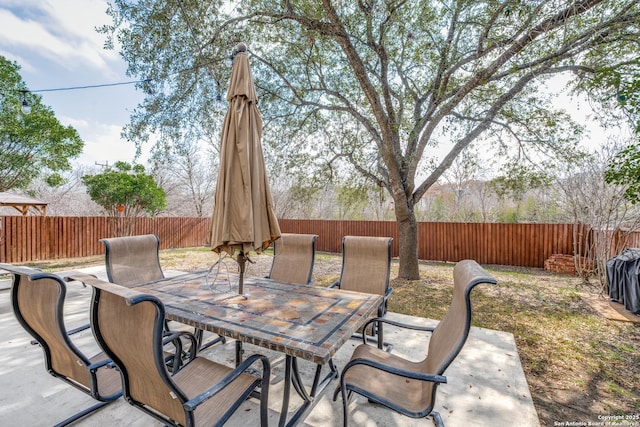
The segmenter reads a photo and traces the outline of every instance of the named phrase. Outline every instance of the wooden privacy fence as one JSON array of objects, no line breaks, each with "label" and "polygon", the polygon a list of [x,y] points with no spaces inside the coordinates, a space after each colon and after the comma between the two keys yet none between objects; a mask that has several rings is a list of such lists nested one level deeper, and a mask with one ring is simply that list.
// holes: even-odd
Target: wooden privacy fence
[{"label": "wooden privacy fence", "polygon": [[[422,222],[418,224],[418,259],[425,260],[456,262],[463,259],[474,259],[483,264],[494,264],[539,267],[543,267],[546,259],[553,253],[573,254],[573,224],[523,224]],[[279,221],[282,232],[319,234],[316,244],[317,250],[340,254],[342,235],[364,235],[393,237],[392,248],[392,255],[397,257],[399,252],[398,229],[396,222],[368,221],[287,220],[283,219]]]},{"label": "wooden privacy fence", "polygon": [[144,234],[156,234],[161,238],[161,249],[202,246],[207,242],[209,231],[209,220],[201,218],[131,218],[114,220],[108,217],[76,217],[6,216],[0,218],[0,262],[16,263],[39,260],[82,257],[103,254],[105,249],[98,239],[119,236],[119,231],[128,228],[133,235]]},{"label": "wooden privacy fence", "polygon": [[[155,233],[160,237],[162,249],[204,246],[209,246],[209,218],[138,218],[120,219],[118,223],[107,217],[74,217],[6,216],[0,218],[0,262],[17,263],[39,260],[90,256],[105,253],[99,239],[118,235],[125,220],[133,235]],[[483,264],[496,264],[520,266],[543,267],[545,260],[552,254],[574,255],[574,225],[568,224],[452,223],[435,222],[418,224],[418,257],[423,260],[456,262],[462,259],[474,259]],[[311,234],[319,235],[316,245],[318,251],[340,253],[342,236],[347,235],[393,236],[392,252],[394,256],[398,256],[399,248],[397,223],[388,221],[302,220],[279,219],[282,232]]]}]

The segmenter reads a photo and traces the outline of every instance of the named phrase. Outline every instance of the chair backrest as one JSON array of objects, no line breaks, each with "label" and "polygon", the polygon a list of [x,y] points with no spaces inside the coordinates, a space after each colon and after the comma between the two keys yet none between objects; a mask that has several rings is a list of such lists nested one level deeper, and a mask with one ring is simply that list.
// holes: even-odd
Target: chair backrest
[{"label": "chair backrest", "polygon": [[318,236],[310,234],[299,234],[283,233],[279,239],[274,242],[274,255],[269,278],[281,282],[299,284],[307,284],[311,282],[315,256],[315,243]]},{"label": "chair backrest", "polygon": [[7,264],[0,264],[0,270],[10,271],[13,275],[13,281],[11,291],[11,301],[16,318],[21,325],[41,346],[45,355],[46,370],[54,376],[62,379],[96,398],[100,396],[104,397],[119,393],[121,384],[108,384],[104,382],[97,383],[98,389],[92,390],[91,375],[87,367],[92,362],[73,343],[69,338],[64,321],[64,304],[66,293],[66,284],[59,276],[26,267],[20,267]]},{"label": "chair backrest", "polygon": [[[481,283],[496,284],[496,280],[488,275],[476,261],[470,260],[464,260],[457,263],[454,268],[454,284],[452,301],[443,319],[439,322],[430,339],[427,356],[424,362],[424,372],[434,374],[442,375],[447,368],[459,353],[467,339],[471,323],[471,306],[470,293],[475,286]],[[425,387],[432,389],[435,383],[425,382]]]},{"label": "chair backrest", "polygon": [[342,243],[342,268],[340,278],[340,289],[384,295],[389,287],[392,237],[344,236]]},{"label": "chair backrest", "polygon": [[131,286],[139,283],[157,280],[164,278],[159,259],[159,250],[160,242],[158,237],[154,234],[109,238],[99,240],[105,245],[105,262],[107,275],[110,282],[125,286]]},{"label": "chair backrest", "polygon": [[124,384],[124,394],[128,401],[149,413],[146,407],[158,412],[160,418],[165,417],[174,420],[181,425],[187,425],[186,413],[182,404],[188,400],[185,395],[175,384],[165,366],[162,343],[165,315],[164,306],[156,297],[143,294],[119,285],[100,281],[90,283],[94,288],[93,306],[91,316],[91,323],[100,346],[121,370]]}]

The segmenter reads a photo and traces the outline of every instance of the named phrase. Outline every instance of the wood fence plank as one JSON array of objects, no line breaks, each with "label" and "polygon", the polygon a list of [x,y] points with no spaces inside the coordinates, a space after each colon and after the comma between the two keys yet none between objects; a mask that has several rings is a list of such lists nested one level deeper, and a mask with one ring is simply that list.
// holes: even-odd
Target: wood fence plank
[{"label": "wood fence plank", "polygon": [[[98,239],[117,236],[129,224],[136,235],[153,233],[159,235],[163,249],[172,248],[209,246],[209,234],[210,218],[146,218],[66,217],[6,216],[1,218],[0,262],[20,263],[36,260],[101,255],[105,252]],[[453,262],[468,258],[474,259],[483,264],[497,264],[542,267],[546,259],[554,253],[573,255],[574,247],[583,247],[592,234],[588,226],[575,226],[571,224],[519,224],[438,222],[434,223],[418,223],[418,251],[420,259]],[[283,233],[318,234],[317,247],[318,252],[341,253],[342,237],[346,235],[374,235],[392,237],[392,255],[397,258],[399,251],[398,223],[391,221],[358,221],[281,219],[280,226]],[[640,232],[628,234],[626,247],[640,247]],[[621,245],[627,234],[621,233]]]}]

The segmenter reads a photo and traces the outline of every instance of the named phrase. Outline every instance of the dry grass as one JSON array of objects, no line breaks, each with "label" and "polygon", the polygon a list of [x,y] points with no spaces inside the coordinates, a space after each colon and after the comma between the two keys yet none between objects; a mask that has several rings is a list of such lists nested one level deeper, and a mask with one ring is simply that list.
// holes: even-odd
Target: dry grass
[{"label": "dry grass", "polygon": [[[551,274],[539,269],[530,269],[487,266],[486,270],[498,280],[498,286],[482,285],[473,291],[474,316],[473,325],[510,332],[514,335],[530,389],[542,425],[553,425],[557,421],[595,421],[597,415],[631,415],[640,413],[640,324],[617,322],[604,319],[584,302],[582,296],[593,290],[574,277]],[[395,312],[436,319],[442,318],[451,300],[452,264],[422,263],[420,281],[392,280],[394,291],[388,308]],[[195,270],[211,264],[217,257],[206,248],[161,251],[161,261],[164,269]],[[341,265],[340,256],[317,254],[314,270],[315,285],[326,286],[338,278]],[[50,270],[61,270],[103,263],[101,257],[32,264]],[[268,274],[272,257],[268,254],[254,256],[247,274],[261,276]]]}]

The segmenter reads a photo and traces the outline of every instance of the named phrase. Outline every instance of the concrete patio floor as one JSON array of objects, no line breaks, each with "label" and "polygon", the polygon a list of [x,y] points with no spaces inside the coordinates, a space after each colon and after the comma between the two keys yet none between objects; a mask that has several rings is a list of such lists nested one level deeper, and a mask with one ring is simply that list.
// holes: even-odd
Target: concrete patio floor
[{"label": "concrete patio floor", "polygon": [[[446,372],[448,383],[438,387],[436,405],[447,427],[516,425],[524,427],[540,425],[526,381],[512,333],[472,327],[467,344]],[[76,389],[53,377],[44,370],[43,350],[30,344],[31,337],[20,327],[13,314],[9,297],[8,283],[0,284],[0,397],[0,426],[47,426],[52,425],[93,404],[92,399]],[[415,420],[395,413],[355,395],[350,404],[350,426],[433,426],[432,418]],[[163,425],[121,399],[75,424],[79,426],[159,426]],[[429,334],[386,327],[384,339],[394,344],[393,353],[415,360],[420,359],[426,350]],[[342,424],[342,406],[339,398],[335,403],[331,398],[338,381],[334,381],[300,425],[305,426],[338,426]],[[270,412],[269,425],[277,425],[283,388],[284,356],[258,347],[245,345],[246,353],[259,352],[268,356],[272,363],[271,387],[269,401]],[[65,312],[68,329],[88,322],[88,302],[92,291],[78,284],[69,284]],[[258,402],[250,398],[229,421],[228,426],[258,426]],[[234,361],[234,343],[213,346],[205,353],[206,357],[232,365]],[[73,336],[74,342],[89,355],[99,351],[89,330]],[[334,360],[339,370],[344,366],[359,341],[350,340],[335,355]],[[390,318],[404,322],[431,325],[438,323],[432,320],[389,313]],[[305,361],[299,361],[305,384],[310,384],[315,366]],[[82,270],[106,279],[104,268],[96,267]],[[296,394],[292,393],[291,409],[297,407]]]}]

